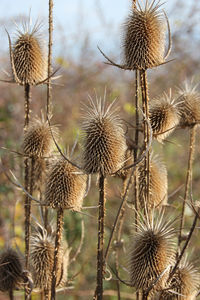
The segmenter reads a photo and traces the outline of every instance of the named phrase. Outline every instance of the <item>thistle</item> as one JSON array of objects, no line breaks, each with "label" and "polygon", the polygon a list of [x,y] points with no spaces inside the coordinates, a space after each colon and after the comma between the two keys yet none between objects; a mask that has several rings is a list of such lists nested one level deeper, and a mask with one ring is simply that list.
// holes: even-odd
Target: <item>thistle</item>
[{"label": "thistle", "polygon": [[80,170],[76,167],[64,159],[61,158],[54,162],[51,168],[47,177],[46,189],[45,194],[45,205],[55,209],[71,209],[77,211],[81,209],[84,196],[86,189],[86,183],[87,175],[80,174]]},{"label": "thistle", "polygon": [[196,299],[199,287],[199,281],[200,277],[198,272],[194,267],[193,265],[185,261],[184,263],[180,264],[175,273],[169,284],[169,289],[161,294],[161,297],[158,299],[175,300],[175,299],[182,300],[191,300]]},{"label": "thistle", "polygon": [[16,251],[10,248],[8,248],[8,249],[1,253],[0,256],[0,291],[9,291],[9,292],[19,287],[22,283],[23,264],[22,259]]},{"label": "thistle", "polygon": [[151,3],[147,0],[145,2],[144,8],[140,6],[138,1],[135,6],[127,20],[124,27],[124,43],[123,43],[125,63],[126,68],[134,70],[144,70],[155,67],[163,63],[165,59],[165,42],[166,28],[164,20],[164,15],[160,8],[161,4],[157,3],[156,5],[154,0]]},{"label": "thistle", "polygon": [[181,118],[180,123],[182,127],[192,127],[196,124],[200,124],[200,94],[197,90],[197,86],[192,85],[192,82],[190,85],[188,82],[184,82],[186,83],[178,90],[178,98],[180,103],[178,106],[181,116]]},{"label": "thistle", "polygon": [[97,99],[96,97],[96,104],[90,97],[90,104],[85,107],[85,113],[82,127],[84,132],[84,149],[83,158],[84,164],[83,168],[88,174],[95,173],[99,173],[105,175],[114,173],[122,167],[125,159],[126,143],[124,132],[120,119],[116,113],[116,109],[113,109],[113,102],[107,107],[105,107],[105,100]]},{"label": "thistle", "polygon": [[[165,165],[160,158],[156,155],[151,154],[150,157],[150,167],[149,171],[150,185],[150,192],[149,203],[147,203],[147,207],[152,209],[166,204],[167,202],[168,189],[168,185],[167,170]],[[145,179],[144,181],[145,175],[145,164],[143,163],[139,166],[138,171],[139,193],[139,201],[142,208],[146,207],[145,206]]]},{"label": "thistle", "polygon": [[29,125],[24,135],[24,140],[23,144],[24,154],[29,157],[39,158],[43,158],[49,155],[53,149],[54,141],[53,142],[51,131],[55,137],[58,133],[56,127],[54,126],[49,127],[48,121],[44,121],[44,118],[40,119],[38,118],[34,118]]},{"label": "thistle", "polygon": [[87,182],[87,175],[80,174],[80,170],[69,162],[63,158],[59,158],[53,165],[51,169],[47,178],[46,188],[45,195],[45,205],[57,210],[57,225],[55,241],[54,261],[53,266],[52,272],[51,291],[51,295],[52,299],[55,299],[56,290],[57,274],[58,265],[60,254],[60,250],[62,241],[62,237],[64,213],[64,209],[71,209],[77,211],[81,210],[83,200],[86,190]]},{"label": "thistle", "polygon": [[174,230],[172,227],[172,221],[163,221],[163,213],[155,222],[153,219],[151,223],[147,220],[138,221],[137,232],[135,232],[134,237],[133,243],[131,247],[132,249],[130,255],[129,264],[131,283],[136,289],[140,289],[145,292],[150,288],[154,282],[154,288],[157,290],[163,289],[165,285],[169,268],[174,262],[174,254],[175,254],[173,238],[174,234]]},{"label": "thistle", "polygon": [[14,78],[17,84],[24,85],[35,85],[45,80],[47,76],[47,55],[45,50],[44,43],[39,33],[40,25],[36,23],[32,30],[29,28],[29,24],[25,24],[23,30],[18,29],[17,33],[17,37],[12,46],[9,36],[11,64]]},{"label": "thistle", "polygon": [[179,123],[180,116],[179,114],[178,105],[172,97],[170,92],[169,97],[168,95],[164,93],[165,94],[161,97],[150,102],[149,113],[149,117],[154,136],[158,141],[162,143],[164,139],[172,133],[175,128]]},{"label": "thistle", "polygon": [[[56,234],[50,225],[47,230],[38,224],[35,229],[35,231],[31,237],[30,244],[30,248],[31,266],[33,270],[34,285],[38,288],[45,291],[50,291],[52,273],[54,261],[54,254],[55,236]],[[57,275],[56,273],[57,282],[56,286],[59,286],[64,283],[67,279],[68,257],[68,252],[64,255],[63,247],[60,248],[58,263],[57,261]]]}]

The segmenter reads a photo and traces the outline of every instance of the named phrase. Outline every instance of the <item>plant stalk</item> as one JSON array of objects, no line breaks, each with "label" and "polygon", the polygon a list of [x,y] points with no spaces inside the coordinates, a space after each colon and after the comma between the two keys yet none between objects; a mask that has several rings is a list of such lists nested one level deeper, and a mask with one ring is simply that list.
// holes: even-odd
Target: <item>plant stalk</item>
[{"label": "plant stalk", "polygon": [[[147,72],[146,70],[142,70],[141,72],[140,70],[140,79],[142,95],[142,102],[143,112],[147,120],[149,120],[149,104],[148,89],[147,76]],[[150,165],[150,157],[149,150],[147,154],[145,157],[145,188],[145,195],[144,199],[145,203],[145,208],[147,215],[150,216],[149,214],[150,212],[149,213],[150,189],[150,177],[149,173]],[[146,151],[149,140],[150,136],[148,123],[144,120],[144,146]]]},{"label": "plant stalk", "polygon": [[60,207],[57,211],[57,226],[55,242],[54,259],[54,263],[52,273],[51,292],[51,300],[55,300],[56,298],[56,283],[57,277],[56,279],[58,267],[58,263],[60,252],[62,237],[63,228],[64,220],[64,210],[61,208]]},{"label": "plant stalk", "polygon": [[189,197],[190,183],[191,185],[192,179],[192,165],[194,160],[195,146],[196,127],[197,126],[193,126],[190,130],[190,141],[189,152],[188,165],[186,179],[185,187],[184,200],[182,208],[181,216],[181,220],[179,232],[178,243],[178,251],[180,250],[180,246],[182,239],[182,233],[184,225],[185,219],[185,209],[186,203]]},{"label": "plant stalk", "polygon": [[97,287],[96,291],[97,296],[97,300],[102,300],[103,298],[103,286],[104,268],[105,264],[104,259],[104,226],[105,206],[105,178],[103,174],[100,174],[99,183],[99,209],[98,228],[98,236],[97,255]]}]

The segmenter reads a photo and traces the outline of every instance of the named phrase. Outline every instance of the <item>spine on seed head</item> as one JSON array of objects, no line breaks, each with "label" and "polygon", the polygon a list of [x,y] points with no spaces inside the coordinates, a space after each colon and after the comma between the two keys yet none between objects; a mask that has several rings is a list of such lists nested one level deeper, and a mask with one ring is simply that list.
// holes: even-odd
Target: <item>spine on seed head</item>
[{"label": "spine on seed head", "polygon": [[200,123],[200,94],[197,89],[197,85],[188,82],[184,82],[186,83],[178,90],[178,97],[179,103],[178,108],[180,112],[181,117],[180,124],[183,128],[186,127],[191,127],[195,125]]},{"label": "spine on seed head", "polygon": [[77,211],[81,209],[84,197],[86,192],[87,180],[87,176],[81,173],[79,169],[67,161],[63,158],[60,158],[52,164],[48,176],[47,174],[47,179],[45,193],[45,205],[49,206],[55,209],[71,209]]},{"label": "spine on seed head", "polygon": [[170,221],[163,221],[163,214],[160,215],[155,222],[154,218],[151,224],[148,220],[139,221],[138,226],[138,231],[134,234],[134,238],[132,243],[130,256],[129,259],[129,267],[130,273],[131,283],[136,289],[147,290],[150,286],[153,281],[155,284],[152,291],[164,289],[166,283],[169,272],[170,266],[174,263],[175,253],[175,245],[173,240],[174,236],[174,230]]},{"label": "spine on seed head", "polygon": [[127,20],[124,27],[124,41],[123,45],[125,62],[126,66],[130,69],[136,70],[134,69],[144,70],[155,67],[164,62],[166,28],[165,24],[164,15],[160,9],[160,3],[155,4],[155,1],[150,2],[146,0],[143,8],[140,5],[138,1]]},{"label": "spine on seed head", "polygon": [[83,152],[84,169],[88,174],[95,173],[100,173],[104,175],[111,174],[115,172],[121,168],[125,160],[125,152],[127,148],[126,143],[124,131],[120,120],[112,103],[106,107],[105,104],[105,98],[103,101],[100,99],[96,99],[96,103],[90,98],[90,104],[85,107],[85,113],[82,126],[84,134],[83,133],[84,141],[84,154]]},{"label": "spine on seed head", "polygon": [[18,288],[23,282],[22,278],[23,272],[23,264],[22,257],[20,257],[18,253],[13,249],[11,247],[0,253],[0,291],[4,291],[3,292],[12,290]]},{"label": "spine on seed head", "polygon": [[[45,289],[49,290],[51,285],[51,281],[54,259],[55,232],[50,225],[47,229],[38,224],[35,228],[35,232],[33,234],[31,238],[30,245],[31,253],[30,258],[31,256],[31,265],[33,272],[34,284],[36,288]],[[56,286],[61,286],[67,279],[67,271],[68,267],[69,251],[64,251],[63,247],[61,247],[59,254],[57,268],[57,276],[56,274],[57,281]]]},{"label": "spine on seed head", "polygon": [[[167,204],[168,190],[168,183],[167,170],[165,165],[163,161],[156,155],[151,154],[150,157],[150,167],[149,171],[150,183],[150,194],[149,203],[147,203],[148,208],[150,209],[159,207]],[[144,204],[145,198],[145,163],[143,163],[139,166],[138,171],[139,193],[139,197],[140,205],[143,209],[145,206],[145,202]]]},{"label": "spine on seed head", "polygon": [[160,142],[162,143],[164,139],[170,135],[178,124],[179,124],[180,118],[180,113],[178,108],[178,104],[172,97],[170,92],[170,95],[165,94],[161,97],[150,102],[149,112],[149,116],[154,137]]},{"label": "spine on seed head", "polygon": [[32,30],[29,29],[29,25],[25,26],[26,28],[23,29],[23,31],[18,30],[16,39],[12,46],[11,52],[12,66],[14,78],[16,82],[22,85],[28,84],[33,85],[37,84],[41,82],[47,78],[47,55],[43,40],[39,33],[40,24],[35,24]]}]

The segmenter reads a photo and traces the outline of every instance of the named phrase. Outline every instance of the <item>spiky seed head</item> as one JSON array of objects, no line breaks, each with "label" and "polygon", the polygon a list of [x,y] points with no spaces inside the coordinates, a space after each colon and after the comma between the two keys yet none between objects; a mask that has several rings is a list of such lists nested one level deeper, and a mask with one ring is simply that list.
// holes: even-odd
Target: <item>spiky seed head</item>
[{"label": "spiky seed head", "polygon": [[158,279],[157,283],[155,285],[155,289],[158,290],[163,288],[167,279],[168,269],[173,264],[174,260],[175,250],[173,238],[174,236],[174,230],[172,227],[172,222],[163,220],[163,213],[158,217],[150,223],[150,222],[146,220],[140,221],[138,227],[138,231],[134,233],[134,239],[131,248],[129,263],[130,276],[132,285],[138,289],[147,290],[155,280]]},{"label": "spiky seed head", "polygon": [[[42,289],[49,289],[51,285],[51,280],[54,261],[55,232],[51,226],[46,229],[41,226],[42,225],[36,224],[35,231],[31,237],[30,244],[30,258],[31,266],[33,270],[33,274],[34,282],[35,287]],[[57,280],[57,286],[60,286],[63,282],[67,280],[68,256],[68,251],[66,256],[62,246],[61,248],[58,257],[57,272],[56,276]]]},{"label": "spiky seed head", "polygon": [[[160,206],[165,205],[167,202],[168,190],[168,183],[167,170],[165,165],[163,161],[156,155],[151,154],[150,157],[150,168],[149,172],[150,184],[150,193],[149,202],[147,205],[150,209],[159,207]],[[139,199],[141,207],[144,208],[145,206],[145,192],[146,188],[145,183],[146,185],[145,174],[145,164],[144,162],[139,166],[138,171],[139,193]]]},{"label": "spiky seed head", "polygon": [[85,109],[85,113],[83,122],[82,126],[84,133],[84,154],[83,152],[84,169],[88,174],[95,173],[100,173],[104,175],[111,174],[115,172],[122,167],[125,159],[126,143],[124,131],[119,117],[116,112],[116,109],[113,108],[113,103],[106,107],[105,106],[105,96],[103,100],[96,98],[96,104],[90,97],[90,103]]},{"label": "spiky seed head", "polygon": [[[58,131],[56,127],[52,125],[50,129],[48,122],[43,119],[35,118],[30,124],[27,129],[24,135],[23,148],[24,154],[30,157],[39,158],[45,157],[49,155],[53,148],[54,142],[52,136],[52,135],[57,136],[58,135]],[[52,130],[52,134],[51,133]]]},{"label": "spiky seed head", "polygon": [[22,277],[23,267],[22,259],[19,255],[14,249],[10,248],[9,248],[0,254],[0,290],[3,291],[8,291],[16,288],[20,285],[22,281]]},{"label": "spiky seed head", "polygon": [[45,203],[46,205],[56,209],[62,208],[63,209],[71,209],[77,211],[81,209],[84,196],[86,191],[87,181],[87,176],[82,174],[79,169],[67,161],[63,157],[54,162],[47,176],[47,181],[45,191]]},{"label": "spiky seed head", "polygon": [[174,299],[182,300],[186,299],[187,300],[192,300],[196,299],[196,296],[198,292],[199,286],[200,275],[193,265],[185,261],[178,267],[176,272],[171,280],[169,284],[169,289],[165,291],[159,299],[164,300],[176,300]]},{"label": "spiky seed head", "polygon": [[13,45],[11,50],[13,59],[14,77],[17,77],[17,81],[22,85],[29,84],[34,85],[46,79],[47,77],[47,54],[45,50],[44,43],[39,33],[40,24],[36,24],[31,31],[28,25],[22,31],[18,30],[17,38]]},{"label": "spiky seed head", "polygon": [[125,63],[128,68],[135,70],[135,69],[144,70],[155,67],[164,62],[165,42],[166,28],[165,24],[164,15],[160,9],[159,1],[156,5],[154,0],[150,4],[148,0],[146,0],[144,8],[140,6],[139,1],[132,11],[125,24],[124,31],[124,42],[123,46],[124,50]]},{"label": "spiky seed head", "polygon": [[181,118],[180,123],[182,127],[191,127],[195,125],[200,123],[200,94],[197,90],[197,84],[196,86],[191,83],[187,82],[182,86],[184,87],[179,88],[178,93],[179,104],[178,106],[181,116]]},{"label": "spiky seed head", "polygon": [[180,118],[180,114],[177,105],[172,97],[170,91],[170,94],[168,95],[164,93],[162,97],[155,99],[150,103],[149,112],[149,117],[154,136],[158,141],[162,143],[164,139],[172,133],[175,128],[179,123]]}]

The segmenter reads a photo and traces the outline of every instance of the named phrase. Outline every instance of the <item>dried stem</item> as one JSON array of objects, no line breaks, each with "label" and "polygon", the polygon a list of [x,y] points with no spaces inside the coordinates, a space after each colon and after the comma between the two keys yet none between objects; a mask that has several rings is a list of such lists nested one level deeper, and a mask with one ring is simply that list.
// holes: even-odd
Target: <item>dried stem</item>
[{"label": "dried stem", "polygon": [[107,261],[110,247],[112,243],[114,235],[115,230],[118,224],[121,211],[125,205],[129,190],[131,182],[132,182],[132,178],[134,174],[135,170],[135,167],[133,167],[132,171],[129,178],[127,182],[127,185],[123,196],[122,199],[121,203],[118,210],[117,215],[114,222],[109,239],[107,247],[105,253],[105,262]]},{"label": "dried stem", "polygon": [[[140,77],[142,96],[143,112],[146,117],[147,120],[149,120],[149,104],[148,89],[147,76],[147,72],[146,70],[142,70],[141,72],[140,70]],[[149,168],[150,158],[149,150],[147,154],[145,157],[145,186],[146,186],[144,198],[145,204],[147,211],[148,215],[149,214],[148,207],[149,202],[150,186]],[[147,147],[150,138],[148,122],[144,122],[144,146],[146,151]]]},{"label": "dried stem", "polygon": [[[25,265],[27,270],[29,267],[29,254],[30,228],[30,223],[31,207],[30,205],[31,201],[28,195],[26,195],[25,198],[24,206],[25,216]],[[24,133],[25,133],[29,124],[30,114],[30,103],[31,95],[30,86],[29,84],[25,84],[24,89],[25,104],[24,105],[25,109],[24,124]],[[24,184],[25,190],[29,191],[29,159],[25,157],[24,162]],[[26,287],[25,288],[25,299],[28,299],[28,291]]]},{"label": "dried stem", "polygon": [[192,181],[192,166],[194,158],[195,146],[196,127],[197,126],[193,126],[190,130],[190,140],[189,153],[188,164],[186,180],[185,187],[184,200],[182,208],[181,216],[181,220],[179,232],[178,243],[178,251],[180,250],[180,246],[182,239],[182,233],[184,225],[185,217],[185,206],[188,199],[189,193],[190,185]]},{"label": "dried stem", "polygon": [[54,261],[54,263],[52,273],[51,293],[51,300],[55,300],[56,298],[56,279],[58,264],[58,259],[59,259],[61,243],[62,239],[62,235],[64,219],[64,210],[61,208],[59,208],[57,212],[57,226],[55,242]]},{"label": "dried stem", "polygon": [[[48,32],[49,34],[48,53],[48,71],[47,90],[47,96],[46,109],[47,121],[49,118],[50,111],[51,105],[52,96],[51,87],[51,82],[52,64],[52,48],[53,42],[52,42],[53,24],[53,0],[49,0],[49,28]],[[48,222],[48,209],[49,208],[45,207],[44,218],[44,225],[46,229]]]},{"label": "dried stem", "polygon": [[[135,74],[135,90],[136,88],[135,95],[135,110],[136,108],[135,115],[135,129],[136,127],[135,134],[135,146],[133,154],[134,156],[134,162],[137,161],[138,148],[139,142],[139,87],[138,76],[138,72],[136,69]],[[135,223],[136,225],[135,228],[137,232],[137,215],[139,200],[138,182],[138,178],[137,173],[138,168],[137,166],[135,171],[134,178],[134,189],[135,207]],[[135,1],[132,2],[135,4]]]},{"label": "dried stem", "polygon": [[103,284],[104,268],[105,264],[104,263],[104,236],[104,225],[105,205],[105,179],[104,175],[100,174],[99,183],[99,210],[98,229],[98,236],[97,255],[97,286],[96,290],[97,300],[102,300],[103,298]]},{"label": "dried stem", "polygon": [[10,300],[14,300],[14,298],[13,289],[10,289],[9,294],[9,298]]},{"label": "dried stem", "polygon": [[48,117],[49,117],[51,102],[52,98],[51,87],[51,76],[50,76],[52,72],[52,48],[53,42],[52,42],[53,24],[53,0],[49,0],[49,30],[48,28],[49,35],[48,52],[48,72],[47,89],[47,96],[46,113]]},{"label": "dried stem", "polygon": [[[119,253],[120,247],[117,245],[120,245],[121,241],[121,237],[122,229],[124,223],[125,211],[125,206],[127,198],[126,199],[124,205],[120,212],[119,220],[119,224],[117,234],[117,241],[115,257],[115,264],[117,276],[119,273]],[[119,280],[116,281],[118,296],[118,300],[122,299],[121,298],[120,293],[120,289]],[[126,189],[127,184],[127,180],[126,178],[123,182],[123,185],[122,198],[124,194]]]},{"label": "dried stem", "polygon": [[199,212],[200,214],[200,209],[198,209],[198,211],[195,215],[195,217],[192,225],[188,236],[186,241],[178,258],[177,259],[176,263],[169,276],[168,281],[169,282],[171,278],[172,278],[176,271],[177,267],[178,267],[181,260],[190,241],[193,233],[195,229],[198,218]]}]

